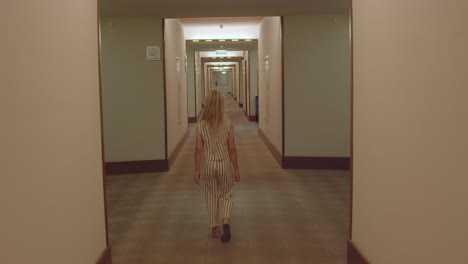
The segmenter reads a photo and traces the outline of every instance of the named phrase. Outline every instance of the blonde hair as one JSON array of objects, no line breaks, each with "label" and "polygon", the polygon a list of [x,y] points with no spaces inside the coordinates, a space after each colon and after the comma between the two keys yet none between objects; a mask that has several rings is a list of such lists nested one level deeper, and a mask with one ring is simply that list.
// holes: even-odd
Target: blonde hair
[{"label": "blonde hair", "polygon": [[217,90],[211,90],[208,95],[206,99],[203,112],[200,120],[205,121],[208,126],[212,132],[217,133],[224,127],[226,123],[226,119],[224,111],[224,95]]}]

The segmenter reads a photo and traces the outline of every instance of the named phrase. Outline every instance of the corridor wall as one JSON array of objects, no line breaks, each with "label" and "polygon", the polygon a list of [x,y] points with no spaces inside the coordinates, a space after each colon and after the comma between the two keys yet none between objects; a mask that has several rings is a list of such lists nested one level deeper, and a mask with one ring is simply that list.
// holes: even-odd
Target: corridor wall
[{"label": "corridor wall", "polygon": [[200,115],[202,108],[203,97],[204,95],[203,91],[204,87],[203,85],[202,66],[200,54],[197,50],[195,53],[195,60],[196,80],[196,106],[197,118],[199,114]]},{"label": "corridor wall", "polygon": [[245,98],[244,91],[245,87],[244,82],[244,78],[242,68],[243,70],[242,65],[243,65],[242,61],[241,61],[237,63],[237,68],[236,70],[237,74],[237,78],[239,90],[239,97],[238,101],[239,105],[244,103],[244,96]]},{"label": "corridor wall", "polygon": [[249,80],[250,82],[250,100],[249,116],[251,117],[255,116],[256,112],[255,111],[256,107],[255,102],[255,98],[258,94],[258,50],[256,49],[250,49],[248,55],[249,53],[249,58],[250,66],[249,64],[250,76]]},{"label": "corridor wall", "polygon": [[280,155],[282,151],[282,63],[281,32],[281,17],[265,17],[260,26],[260,34],[258,48],[259,100],[260,113],[259,128],[261,132],[274,147]]},{"label": "corridor wall", "polygon": [[341,157],[348,158],[350,154],[350,53],[349,17],[347,14],[288,16],[283,17],[284,47],[284,69],[285,145],[285,156],[302,157]]},{"label": "corridor wall", "polygon": [[204,86],[202,90],[203,91],[202,104],[204,105],[206,97],[209,91],[209,75],[208,68],[206,63],[204,63],[202,67],[203,69],[203,80]]},{"label": "corridor wall", "polygon": [[104,136],[106,162],[136,161],[143,160],[165,160],[164,89],[163,55],[161,51],[161,60],[153,61],[146,60],[145,51],[145,46],[163,46],[162,19],[118,18],[103,18],[101,24],[102,76],[103,98]]},{"label": "corridor wall", "polygon": [[196,94],[195,87],[196,83],[195,76],[195,52],[193,51],[187,51],[187,80],[188,102],[188,118],[192,118],[196,117],[196,97],[195,99]]},{"label": "corridor wall", "polygon": [[240,103],[242,100],[242,98],[240,78],[239,66],[240,66],[239,62],[235,62],[236,66],[234,68],[234,82],[236,93],[236,98],[238,103]]},{"label": "corridor wall", "polygon": [[1,122],[0,153],[1,182],[0,187],[0,263],[16,264],[33,263],[37,264],[64,263],[75,264],[96,263],[106,247],[106,234],[104,206],[99,85],[97,5],[95,0],[71,1],[61,1],[58,9],[58,1],[6,1],[0,10],[0,30],[2,37],[0,44],[1,61],[0,80],[1,93],[0,100],[0,118]]},{"label": "corridor wall", "polygon": [[187,87],[185,63],[186,46],[185,42],[184,29],[179,19],[165,19],[165,44],[166,82],[167,121],[167,141],[168,156],[172,155],[177,146],[185,136],[188,130],[187,101]]},{"label": "corridor wall", "polygon": [[232,93],[233,87],[233,81],[232,74],[233,74],[232,67],[230,71],[228,71],[228,86],[227,91],[228,89],[228,94],[231,93]]},{"label": "corridor wall", "polygon": [[231,67],[227,70],[230,70],[230,76],[229,74],[230,79],[228,83],[228,88],[233,98],[237,97],[236,96],[235,89],[235,82],[234,84],[235,78],[235,74],[234,67]]},{"label": "corridor wall", "polygon": [[249,102],[250,98],[249,83],[249,71],[248,67],[249,57],[249,51],[244,49],[243,54],[244,59],[242,64],[243,66],[243,71],[242,73],[244,77],[244,97],[243,110],[246,116],[248,117],[249,109]]},{"label": "corridor wall", "polygon": [[410,263],[436,264],[445,263],[466,263],[468,256],[468,217],[467,202],[468,126],[468,74],[468,31],[465,18],[468,2],[455,0],[439,1],[416,0],[412,1],[353,0],[354,42],[354,124],[353,203],[352,242],[370,262],[379,264]]}]

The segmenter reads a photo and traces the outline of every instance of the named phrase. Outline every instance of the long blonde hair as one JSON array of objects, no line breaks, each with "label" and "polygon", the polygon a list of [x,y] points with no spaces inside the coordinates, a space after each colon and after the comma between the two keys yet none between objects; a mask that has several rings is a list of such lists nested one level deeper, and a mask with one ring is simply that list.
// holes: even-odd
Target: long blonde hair
[{"label": "long blonde hair", "polygon": [[224,111],[224,95],[217,90],[212,89],[209,93],[206,99],[203,112],[200,120],[205,121],[212,132],[217,133],[225,126],[226,122],[226,117]]}]

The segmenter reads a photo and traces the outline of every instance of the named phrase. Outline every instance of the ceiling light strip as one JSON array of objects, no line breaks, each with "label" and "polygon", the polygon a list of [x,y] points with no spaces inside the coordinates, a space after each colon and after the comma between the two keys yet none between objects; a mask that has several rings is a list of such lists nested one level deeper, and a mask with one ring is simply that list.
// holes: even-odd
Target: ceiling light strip
[{"label": "ceiling light strip", "polygon": [[256,39],[195,39],[191,40],[187,40],[187,42],[197,43],[204,42],[254,42],[259,41]]}]

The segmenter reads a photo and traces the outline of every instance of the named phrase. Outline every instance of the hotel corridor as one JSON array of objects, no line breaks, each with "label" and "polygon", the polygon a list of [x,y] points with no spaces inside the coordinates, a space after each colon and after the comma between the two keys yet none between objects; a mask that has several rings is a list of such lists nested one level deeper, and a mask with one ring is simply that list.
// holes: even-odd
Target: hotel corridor
[{"label": "hotel corridor", "polygon": [[110,241],[112,248],[113,264],[164,264],[168,263],[193,264],[204,263],[274,264],[342,264],[346,263],[346,242],[348,237],[349,217],[349,171],[281,170],[258,135],[257,123],[248,122],[241,110],[233,99],[228,97],[226,108],[229,119],[235,124],[236,140],[239,156],[241,180],[236,187],[232,223],[232,241],[225,245],[215,238],[211,238],[203,187],[195,184],[193,178],[194,166],[195,126],[190,126],[190,135],[173,168],[167,173],[159,173],[107,176],[107,203]]}]

